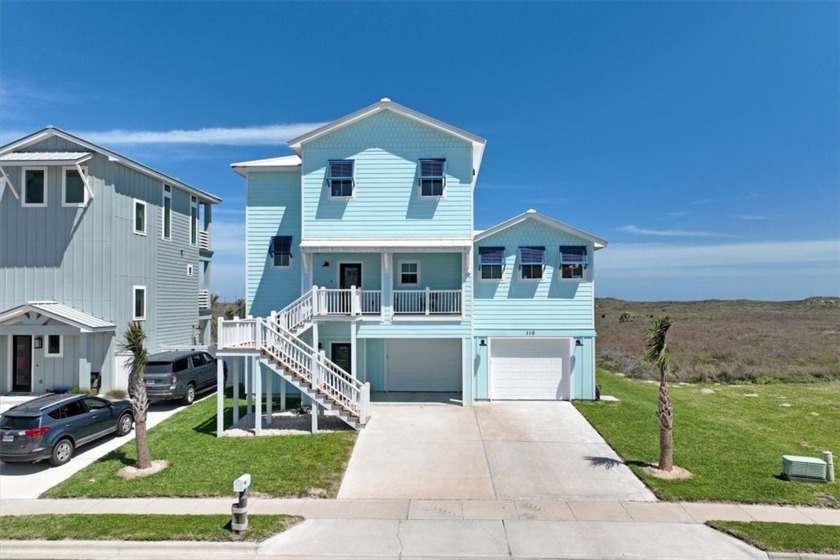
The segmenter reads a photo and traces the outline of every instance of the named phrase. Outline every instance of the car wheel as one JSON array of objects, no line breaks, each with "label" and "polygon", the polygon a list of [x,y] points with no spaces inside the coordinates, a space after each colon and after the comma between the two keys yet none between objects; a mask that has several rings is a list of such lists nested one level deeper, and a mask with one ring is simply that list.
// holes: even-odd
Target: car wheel
[{"label": "car wheel", "polygon": [[52,465],[59,466],[67,463],[72,458],[74,451],[74,446],[71,440],[66,438],[58,441],[53,449],[49,460]]},{"label": "car wheel", "polygon": [[133,420],[132,415],[128,413],[124,413],[123,415],[119,417],[117,424],[117,428],[116,432],[118,436],[124,436],[130,433],[132,429],[133,424]]},{"label": "car wheel", "polygon": [[194,402],[195,398],[196,389],[194,384],[191,383],[187,386],[185,395],[182,399],[182,403],[186,405],[190,405]]}]

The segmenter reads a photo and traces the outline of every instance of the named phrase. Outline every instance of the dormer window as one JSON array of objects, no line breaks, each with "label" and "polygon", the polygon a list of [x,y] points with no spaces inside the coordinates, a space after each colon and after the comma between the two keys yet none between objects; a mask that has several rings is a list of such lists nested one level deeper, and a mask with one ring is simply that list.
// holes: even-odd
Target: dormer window
[{"label": "dormer window", "polygon": [[421,159],[419,162],[419,179],[420,195],[424,197],[439,197],[443,196],[446,183],[446,159]]},{"label": "dormer window", "polygon": [[561,279],[580,280],[584,279],[584,271],[588,264],[587,246],[559,246],[560,257],[559,264],[561,271]]},{"label": "dormer window", "polygon": [[327,178],[330,190],[330,196],[333,198],[348,198],[352,197],[354,188],[354,160],[330,160],[328,163],[328,171]]},{"label": "dormer window", "polygon": [[504,266],[505,251],[505,247],[479,247],[479,256],[480,278],[483,280],[501,280]]},{"label": "dormer window", "polygon": [[545,247],[519,247],[520,257],[520,278],[524,280],[538,280],[542,279],[545,262]]}]

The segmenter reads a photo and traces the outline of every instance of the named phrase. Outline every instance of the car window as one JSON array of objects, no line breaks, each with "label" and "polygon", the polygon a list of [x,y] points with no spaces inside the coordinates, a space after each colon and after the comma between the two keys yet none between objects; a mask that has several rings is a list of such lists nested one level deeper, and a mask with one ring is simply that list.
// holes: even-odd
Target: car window
[{"label": "car window", "polygon": [[193,356],[192,357],[193,367],[197,368],[206,365],[206,360],[203,354],[197,354]]},{"label": "car window", "polygon": [[64,419],[86,413],[86,410],[81,401],[76,400],[61,406],[49,413],[49,416],[54,419]]},{"label": "car window", "polygon": [[189,367],[189,361],[187,357],[182,359],[178,360],[173,363],[173,372],[177,373],[183,371],[187,370]]},{"label": "car window", "polygon": [[216,362],[215,358],[214,358],[210,355],[206,353],[201,354],[204,356],[206,363],[211,364],[215,364]]},{"label": "car window", "polygon": [[5,416],[0,416],[0,429],[17,430],[24,430],[38,428],[40,423],[40,417],[27,417]]},{"label": "car window", "polygon": [[90,411],[105,409],[109,407],[108,402],[98,398],[94,397],[86,397],[84,400],[85,404]]},{"label": "car window", "polygon": [[172,363],[168,362],[150,362],[146,365],[145,372],[152,374],[169,373],[172,371]]}]

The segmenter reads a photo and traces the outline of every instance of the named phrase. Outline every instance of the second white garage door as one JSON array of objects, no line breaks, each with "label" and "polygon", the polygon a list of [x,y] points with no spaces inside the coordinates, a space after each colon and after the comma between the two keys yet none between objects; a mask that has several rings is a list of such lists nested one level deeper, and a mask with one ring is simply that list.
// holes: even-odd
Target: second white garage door
[{"label": "second white garage door", "polygon": [[572,338],[535,339],[529,338],[506,339],[492,338],[490,346],[490,373],[490,399],[525,400],[547,400],[570,399],[568,377]]},{"label": "second white garage door", "polygon": [[415,339],[413,340],[386,340],[387,363],[386,386],[388,391],[416,391],[461,392],[461,339]]}]

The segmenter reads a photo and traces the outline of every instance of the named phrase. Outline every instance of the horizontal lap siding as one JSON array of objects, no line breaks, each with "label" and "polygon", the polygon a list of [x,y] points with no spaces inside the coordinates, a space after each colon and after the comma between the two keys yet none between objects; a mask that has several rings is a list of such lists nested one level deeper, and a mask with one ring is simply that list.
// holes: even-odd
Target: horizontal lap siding
[{"label": "horizontal lap siding", "polygon": [[[246,223],[246,267],[247,271],[246,284],[247,312],[254,316],[266,316],[272,311],[281,309],[300,296],[302,259],[299,248],[301,239],[300,198],[300,176],[297,172],[250,173],[247,180]],[[268,251],[272,236],[278,235],[292,235],[292,254],[291,267],[287,269],[274,269]]]},{"label": "horizontal lap siding", "polygon": [[[518,329],[523,330],[594,330],[594,282],[576,282],[559,280],[559,245],[588,245],[590,263],[586,271],[587,278],[591,280],[594,274],[593,257],[593,247],[584,240],[556,230],[535,220],[527,220],[477,243],[474,258],[474,283],[475,329],[477,335],[485,331]],[[540,282],[519,280],[518,246],[546,246],[546,266]],[[501,281],[492,282],[480,280],[479,257],[479,247],[505,246],[505,267]]]},{"label": "horizontal lap siding", "polygon": [[[470,143],[445,134],[401,116],[386,112],[368,118],[305,145],[303,155],[304,229],[307,238],[379,238],[470,237],[472,229],[472,148]],[[441,199],[420,198],[417,185],[417,168],[419,158],[445,158],[447,162],[446,196]],[[349,200],[331,200],[325,178],[327,162],[332,159],[355,159],[355,182],[354,197]]]}]

